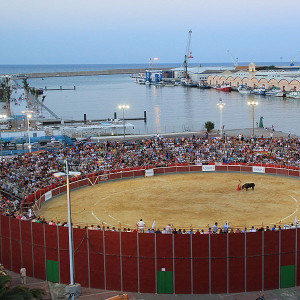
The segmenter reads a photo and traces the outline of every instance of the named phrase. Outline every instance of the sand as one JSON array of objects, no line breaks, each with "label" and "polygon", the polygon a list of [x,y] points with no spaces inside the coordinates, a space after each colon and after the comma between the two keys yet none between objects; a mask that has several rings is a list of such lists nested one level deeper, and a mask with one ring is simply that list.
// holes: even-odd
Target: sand
[{"label": "sand", "polygon": [[[84,225],[88,224],[113,226],[132,227],[142,218],[147,227],[151,227],[155,219],[156,228],[162,228],[171,223],[177,228],[206,228],[207,225],[211,226],[216,222],[223,226],[227,219],[232,227],[257,226],[278,224],[293,223],[298,213],[300,220],[300,214],[298,210],[298,202],[300,202],[300,179],[281,176],[233,173],[186,173],[112,181],[89,187],[79,189],[71,192],[72,212],[72,219],[74,224]],[[67,210],[66,193],[45,203],[39,213],[49,221],[56,218],[61,221],[67,221]],[[253,181],[256,185],[254,191],[248,190],[236,191],[239,178],[244,183]]]}]

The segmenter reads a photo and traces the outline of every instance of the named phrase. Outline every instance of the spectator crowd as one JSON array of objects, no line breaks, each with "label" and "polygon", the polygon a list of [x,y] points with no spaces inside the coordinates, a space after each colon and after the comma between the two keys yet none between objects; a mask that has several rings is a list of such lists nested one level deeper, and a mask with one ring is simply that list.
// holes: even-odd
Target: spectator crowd
[{"label": "spectator crowd", "polygon": [[[300,138],[253,138],[240,135],[236,137],[227,137],[223,139],[191,136],[187,137],[166,138],[159,136],[132,141],[107,141],[100,143],[92,143],[80,144],[70,147],[39,152],[18,156],[8,157],[0,163],[1,189],[7,193],[0,195],[0,206],[2,213],[20,218],[33,219],[38,222],[47,222],[29,215],[19,216],[21,200],[38,190],[53,184],[63,184],[65,178],[52,176],[57,172],[64,172],[64,160],[69,159],[72,171],[79,171],[82,177],[92,173],[100,173],[129,168],[146,167],[165,167],[176,164],[207,164],[213,162],[226,163],[261,164],[281,165],[296,168],[300,168]],[[172,229],[171,232],[167,227],[158,233],[192,233],[189,231]],[[199,231],[199,233],[216,233],[212,228],[205,231]],[[218,228],[217,232],[230,232],[234,229],[225,230],[224,228]],[[61,224],[52,221],[56,226]],[[143,232],[154,232],[150,229]],[[100,230],[104,228],[99,226]]]}]

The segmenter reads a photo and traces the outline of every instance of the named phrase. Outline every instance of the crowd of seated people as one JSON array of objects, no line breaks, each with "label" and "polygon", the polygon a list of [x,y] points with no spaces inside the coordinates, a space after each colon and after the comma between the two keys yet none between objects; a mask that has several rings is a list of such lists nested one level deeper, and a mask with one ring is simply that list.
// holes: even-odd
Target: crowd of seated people
[{"label": "crowd of seated people", "polygon": [[[170,138],[158,136],[142,139],[126,141],[105,141],[101,143],[89,143],[85,145],[77,145],[65,148],[27,154],[7,158],[0,163],[0,188],[8,193],[1,194],[0,207],[3,214],[20,218],[31,219],[37,222],[46,222],[45,220],[38,218],[27,212],[26,216],[21,214],[21,199],[46,186],[54,184],[60,185],[64,183],[64,177],[54,177],[53,173],[65,171],[63,161],[67,159],[72,163],[72,170],[80,172],[83,178],[90,173],[99,173],[130,168],[165,167],[176,164],[207,164],[211,162],[228,163],[261,164],[281,165],[296,168],[300,168],[300,138],[253,138],[241,135],[222,139],[214,137],[209,138],[201,136],[180,137]],[[182,234],[191,233],[191,230],[177,230],[172,228],[171,232],[167,227],[162,230],[149,229],[143,232],[171,233]],[[251,229],[232,229],[226,231],[221,227],[217,232],[248,231],[252,233]],[[196,234],[215,232],[210,228],[192,232]],[[103,230],[103,225],[98,225],[94,228]],[[52,221],[53,225],[64,225],[57,222]],[[109,230],[122,230],[114,228]]]},{"label": "crowd of seated people", "polygon": [[1,188],[13,194],[22,198],[44,187],[65,179],[53,177],[53,173],[63,171],[64,166],[61,161],[68,159],[72,162],[72,170],[80,172],[83,177],[91,173],[97,173],[114,169],[124,169],[134,167],[164,167],[169,165],[186,163],[191,164],[206,164],[211,162],[257,164],[274,164],[295,167],[300,167],[300,138],[293,138],[254,139],[241,136],[237,137],[227,137],[226,139],[198,137],[193,136],[182,138],[166,138],[155,136],[155,137],[139,140],[123,142],[117,141],[106,141],[102,143],[89,143],[85,145],[79,145],[62,149],[56,149],[43,152],[37,152],[20,156],[8,157],[0,165]]}]

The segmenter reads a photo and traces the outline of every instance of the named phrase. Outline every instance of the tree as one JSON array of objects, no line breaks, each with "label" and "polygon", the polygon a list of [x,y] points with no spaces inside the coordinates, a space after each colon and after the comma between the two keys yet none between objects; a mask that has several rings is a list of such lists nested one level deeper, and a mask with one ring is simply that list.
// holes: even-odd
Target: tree
[{"label": "tree", "polygon": [[208,121],[205,123],[205,127],[207,131],[208,132],[209,132],[214,129],[214,123],[210,121]]},{"label": "tree", "polygon": [[24,78],[23,81],[23,86],[26,92],[28,92],[29,88],[29,85],[27,81],[27,78]]},{"label": "tree", "polygon": [[19,285],[15,287],[11,288],[11,284],[12,280],[10,276],[7,275],[2,272],[0,275],[0,299],[3,300],[28,300],[35,299],[42,300],[44,295],[45,295],[45,291],[42,289],[30,289],[27,287],[23,285]]}]

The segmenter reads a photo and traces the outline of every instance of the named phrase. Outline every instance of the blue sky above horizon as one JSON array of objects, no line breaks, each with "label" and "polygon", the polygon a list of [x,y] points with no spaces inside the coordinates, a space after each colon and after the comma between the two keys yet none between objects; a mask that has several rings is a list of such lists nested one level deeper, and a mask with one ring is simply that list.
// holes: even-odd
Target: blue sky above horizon
[{"label": "blue sky above horizon", "polygon": [[[242,0],[229,0],[225,1],[215,0],[206,1],[200,0],[181,1],[177,0],[155,0],[149,1],[127,0],[43,0],[29,0],[25,1],[12,0],[0,3],[1,15],[1,25],[0,64],[96,64],[147,63],[150,57],[158,57],[161,63],[183,62],[189,28],[193,30],[191,46],[194,58],[192,63],[225,62],[232,62],[227,53],[228,48],[239,61],[269,62],[281,60],[287,62],[300,50],[300,41],[298,35],[300,24],[299,12],[300,8],[300,0]],[[300,56],[295,61],[300,61]]]}]

